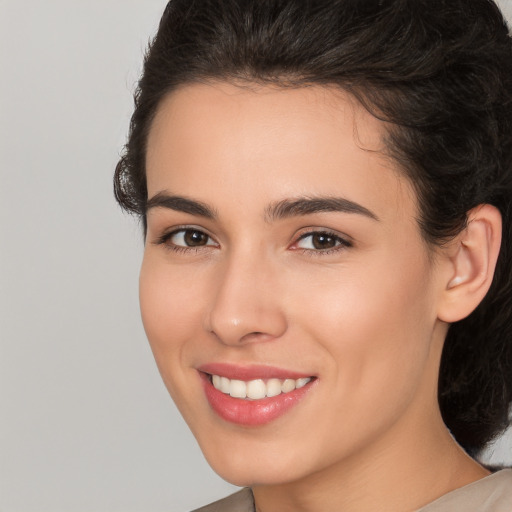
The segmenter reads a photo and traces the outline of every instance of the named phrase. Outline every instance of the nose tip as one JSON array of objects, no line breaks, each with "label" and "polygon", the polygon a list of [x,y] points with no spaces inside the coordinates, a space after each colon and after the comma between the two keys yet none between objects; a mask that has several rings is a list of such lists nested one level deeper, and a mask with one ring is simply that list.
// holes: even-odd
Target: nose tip
[{"label": "nose tip", "polygon": [[286,331],[286,323],[284,317],[278,309],[274,309],[270,306],[264,310],[256,308],[248,308],[242,311],[240,307],[236,313],[233,311],[230,315],[229,308],[224,301],[223,308],[217,307],[211,312],[208,330],[222,343],[228,345],[240,345],[252,342],[261,341],[267,341],[278,338]]},{"label": "nose tip", "polygon": [[256,273],[253,267],[252,271],[246,268],[232,268],[217,279],[218,286],[206,318],[206,329],[215,336],[221,342],[227,345],[243,345],[247,343],[267,341],[278,338],[283,335],[287,328],[286,318],[279,302],[279,295],[276,291],[276,281],[263,272]]}]

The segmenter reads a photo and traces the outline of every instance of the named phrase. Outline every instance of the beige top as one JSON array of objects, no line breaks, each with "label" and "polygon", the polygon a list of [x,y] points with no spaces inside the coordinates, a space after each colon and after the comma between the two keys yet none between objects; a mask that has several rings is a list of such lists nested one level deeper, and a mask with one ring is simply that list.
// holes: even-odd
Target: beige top
[{"label": "beige top", "polygon": [[[447,494],[422,508],[416,512],[512,512],[512,469],[505,469]],[[250,488],[245,488],[240,491],[219,501],[198,509],[193,512],[255,512],[253,497]]]}]

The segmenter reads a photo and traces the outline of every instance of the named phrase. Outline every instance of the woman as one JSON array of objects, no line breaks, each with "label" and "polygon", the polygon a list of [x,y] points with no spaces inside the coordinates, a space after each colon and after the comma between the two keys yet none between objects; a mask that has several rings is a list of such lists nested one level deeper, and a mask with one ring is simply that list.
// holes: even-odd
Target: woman
[{"label": "woman", "polygon": [[472,457],[508,425],[508,410],[512,397],[511,210],[512,188],[512,44],[499,9],[489,0],[320,0],[172,0],[167,7],[146,58],[125,153],[116,170],[116,197],[122,206],[142,217],[146,239],[140,282],[140,299],[144,325],[163,380],[213,468],[226,480],[248,488],[203,511],[505,511],[512,510],[512,471],[491,472]]}]

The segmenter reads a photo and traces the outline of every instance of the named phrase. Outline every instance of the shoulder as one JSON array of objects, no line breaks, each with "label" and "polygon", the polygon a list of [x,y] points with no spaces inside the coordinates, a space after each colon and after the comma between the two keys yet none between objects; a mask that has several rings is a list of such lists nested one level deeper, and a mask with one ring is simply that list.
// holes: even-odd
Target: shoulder
[{"label": "shoulder", "polygon": [[254,512],[254,505],[253,496],[250,488],[245,488],[240,491],[227,497],[215,502],[195,510],[194,512]]},{"label": "shoulder", "polygon": [[512,512],[512,469],[504,469],[478,481],[451,492],[419,510],[418,512],[457,512],[463,510],[466,512]]}]

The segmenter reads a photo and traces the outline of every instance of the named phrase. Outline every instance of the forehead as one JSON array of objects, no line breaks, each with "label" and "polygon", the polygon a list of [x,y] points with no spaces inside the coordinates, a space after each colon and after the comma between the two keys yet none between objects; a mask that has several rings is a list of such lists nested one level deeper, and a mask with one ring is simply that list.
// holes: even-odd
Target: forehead
[{"label": "forehead", "polygon": [[350,95],[336,88],[319,86],[288,88],[269,86],[241,86],[225,83],[187,85],[168,95],[159,107],[149,134],[146,165],[149,197],[163,191],[191,195],[209,202],[222,197],[224,202],[231,196],[247,206],[254,200],[276,201],[299,195],[340,195],[355,200],[363,200],[378,210],[408,206],[408,214],[415,216],[415,196],[409,183],[386,153],[384,141],[386,134],[385,125],[371,115]]},{"label": "forehead", "polygon": [[354,98],[337,88],[316,86],[297,88],[252,85],[242,86],[221,82],[215,82],[210,84],[191,84],[182,87],[165,97],[156,113],[149,135],[148,162],[152,162],[154,144],[163,141],[185,145],[183,149],[189,149],[190,144],[199,142],[205,147],[209,144],[213,146],[227,142],[227,137],[238,146],[240,155],[244,160],[260,157],[271,152],[278,153],[290,150],[296,153],[300,142],[309,142],[303,151],[314,142],[319,143],[321,138],[326,146],[331,144],[331,150],[341,143],[340,132],[348,132],[361,147],[373,151],[385,150],[382,139],[384,133],[383,124],[364,110]]}]

